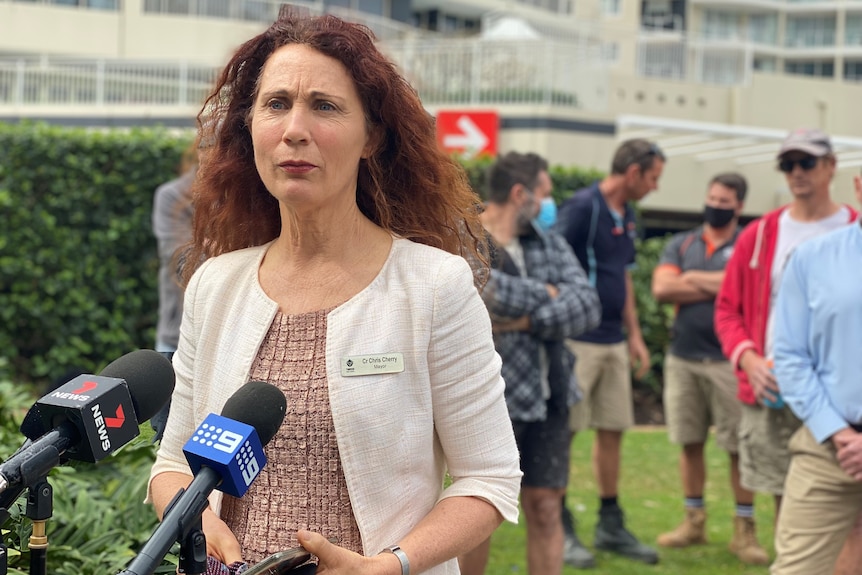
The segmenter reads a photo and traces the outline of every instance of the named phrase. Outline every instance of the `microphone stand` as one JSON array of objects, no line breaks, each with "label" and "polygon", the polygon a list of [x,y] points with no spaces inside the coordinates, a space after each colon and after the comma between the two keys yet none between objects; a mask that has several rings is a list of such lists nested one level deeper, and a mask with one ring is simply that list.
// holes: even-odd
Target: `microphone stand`
[{"label": "microphone stand", "polygon": [[[118,575],[152,575],[174,543],[180,543],[178,572],[188,575],[200,575],[205,573],[207,564],[206,539],[202,527],[202,514],[207,505],[207,498],[203,491],[196,492],[197,497],[184,501],[181,496],[186,492],[186,488],[181,488],[165,509],[162,522],[176,505],[179,513],[176,518],[178,529],[175,534],[164,529],[165,523],[160,524],[147,543],[125,570],[121,571]],[[184,507],[177,506],[183,500]]]},{"label": "microphone stand", "polygon": [[48,541],[46,529],[46,521],[52,516],[53,508],[53,490],[45,476],[28,487],[26,515],[32,522],[32,530],[28,546],[30,550],[30,575],[47,575],[47,555]]},{"label": "microphone stand", "polygon": [[[44,475],[31,484],[28,488],[27,504],[25,514],[32,522],[32,530],[28,545],[31,553],[30,560],[30,575],[47,575],[47,556],[48,540],[46,530],[46,521],[53,515],[53,490]],[[23,488],[15,488],[4,493],[0,498],[0,525],[4,524],[11,516],[8,510],[8,506],[13,504],[23,491]],[[0,541],[0,575],[7,575],[8,569],[8,546]]]}]

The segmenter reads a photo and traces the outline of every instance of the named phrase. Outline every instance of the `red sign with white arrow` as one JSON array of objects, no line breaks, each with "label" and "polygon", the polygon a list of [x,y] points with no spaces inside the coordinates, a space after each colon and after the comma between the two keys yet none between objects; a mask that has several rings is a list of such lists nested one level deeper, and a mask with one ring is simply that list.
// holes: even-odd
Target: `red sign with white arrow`
[{"label": "red sign with white arrow", "polygon": [[470,159],[480,156],[495,156],[497,152],[497,143],[499,127],[499,117],[496,112],[488,111],[462,111],[444,110],[437,113],[436,123],[437,139],[438,143],[444,150],[457,153],[466,159]]}]

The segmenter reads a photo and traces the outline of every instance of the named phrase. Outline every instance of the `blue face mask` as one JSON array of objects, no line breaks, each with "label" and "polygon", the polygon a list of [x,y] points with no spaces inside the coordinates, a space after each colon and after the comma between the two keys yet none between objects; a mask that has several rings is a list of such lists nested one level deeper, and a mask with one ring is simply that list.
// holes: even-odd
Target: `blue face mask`
[{"label": "blue face mask", "polygon": [[552,197],[543,199],[540,205],[540,210],[533,222],[541,229],[545,231],[549,230],[557,220],[557,207]]}]

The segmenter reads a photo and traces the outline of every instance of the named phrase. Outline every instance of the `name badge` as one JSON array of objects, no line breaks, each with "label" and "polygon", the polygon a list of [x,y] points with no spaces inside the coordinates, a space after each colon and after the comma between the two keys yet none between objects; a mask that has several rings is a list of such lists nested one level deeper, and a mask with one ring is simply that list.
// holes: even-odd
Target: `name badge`
[{"label": "name badge", "polygon": [[352,356],[342,359],[341,364],[341,370],[342,376],[346,377],[379,374],[399,373],[404,371],[404,363],[403,354],[399,353],[389,353],[387,354],[379,354],[356,356]]}]

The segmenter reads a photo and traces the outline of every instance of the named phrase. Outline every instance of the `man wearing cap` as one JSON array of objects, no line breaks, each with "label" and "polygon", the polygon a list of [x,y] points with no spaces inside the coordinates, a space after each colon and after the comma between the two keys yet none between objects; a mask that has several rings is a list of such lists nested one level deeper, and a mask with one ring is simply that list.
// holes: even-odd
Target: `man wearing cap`
[{"label": "man wearing cap", "polygon": [[[862,283],[862,227],[853,224],[814,239],[799,247],[788,262],[775,307],[775,371],[783,397],[804,425],[790,439],[791,462],[785,485],[785,493],[776,532],[776,559],[771,568],[771,575],[859,573],[859,564],[851,571],[842,571],[850,566],[847,562],[832,571],[842,544],[862,509],[862,357],[859,350],[862,339],[862,299],[859,288]],[[856,199],[862,204],[862,181],[856,178]]]},{"label": "man wearing cap", "polygon": [[724,353],[736,370],[739,400],[743,403],[739,431],[740,478],[742,486],[753,491],[773,494],[778,517],[790,456],[787,441],[802,424],[781,399],[772,368],[774,335],[773,306],[787,261],[798,246],[807,240],[856,221],[857,213],[851,206],[837,204],[830,197],[830,184],[835,172],[836,162],[829,137],[818,129],[799,129],[790,133],[782,143],[778,156],[778,169],[784,173],[792,198],[790,203],[751,222],[739,236],[716,300],[715,327]]}]

